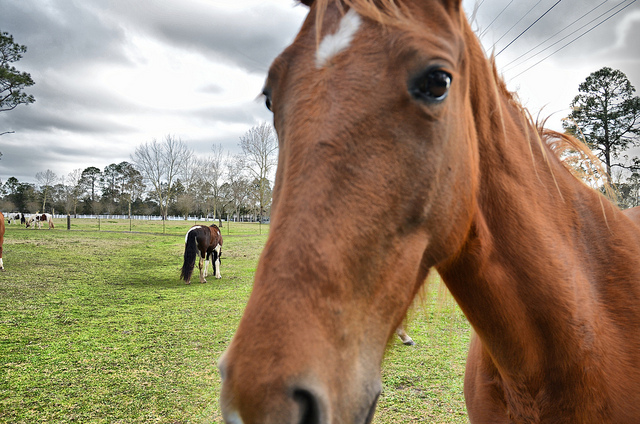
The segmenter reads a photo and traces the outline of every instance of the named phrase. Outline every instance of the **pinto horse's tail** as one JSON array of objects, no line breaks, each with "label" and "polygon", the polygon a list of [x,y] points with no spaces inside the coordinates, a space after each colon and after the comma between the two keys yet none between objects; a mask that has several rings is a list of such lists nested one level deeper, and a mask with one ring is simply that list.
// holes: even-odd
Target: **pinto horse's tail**
[{"label": "pinto horse's tail", "polygon": [[195,262],[197,254],[197,248],[196,237],[197,235],[195,231],[188,231],[185,242],[184,258],[183,265],[181,271],[181,278],[186,282],[190,282],[191,277],[195,266]]}]

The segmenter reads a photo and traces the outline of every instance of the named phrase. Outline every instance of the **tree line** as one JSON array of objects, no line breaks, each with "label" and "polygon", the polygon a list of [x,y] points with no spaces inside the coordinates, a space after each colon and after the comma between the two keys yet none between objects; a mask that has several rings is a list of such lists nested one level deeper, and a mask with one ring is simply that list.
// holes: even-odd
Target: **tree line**
[{"label": "tree line", "polygon": [[167,134],[163,140],[155,139],[137,146],[129,161],[109,164],[102,170],[94,166],[75,169],[67,175],[59,176],[49,169],[36,173],[37,184],[21,182],[13,176],[0,185],[0,210],[22,212],[54,212],[74,215],[80,214],[157,215],[165,217],[169,215],[187,216],[194,215],[215,218],[263,220],[269,218],[272,184],[270,178],[276,164],[277,138],[271,124],[263,123],[253,127],[240,138],[241,153],[236,155],[225,154],[221,145],[213,145],[208,156],[197,155],[180,138]]}]

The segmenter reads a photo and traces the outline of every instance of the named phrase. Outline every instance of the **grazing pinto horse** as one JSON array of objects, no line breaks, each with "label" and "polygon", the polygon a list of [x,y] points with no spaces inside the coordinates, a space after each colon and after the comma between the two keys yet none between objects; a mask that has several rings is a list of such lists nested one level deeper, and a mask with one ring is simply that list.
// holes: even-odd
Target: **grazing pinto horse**
[{"label": "grazing pinto horse", "polygon": [[564,135],[538,129],[500,78],[465,17],[460,0],[302,0],[311,10],[294,42],[272,64],[264,90],[279,139],[279,160],[273,194],[270,233],[257,268],[253,290],[234,338],[218,364],[222,375],[221,408],[227,424],[317,423],[370,424],[381,389],[381,364],[387,344],[431,268],[435,267],[474,329],[466,367],[464,392],[470,423],[506,423],[640,424],[640,229],[612,203],[572,175],[556,154],[555,143],[580,144]]},{"label": "grazing pinto horse", "polygon": [[42,229],[42,222],[48,222],[48,229],[54,229],[53,216],[47,212],[42,214],[36,214],[29,217],[26,221],[26,228],[29,228],[32,224],[34,228]]},{"label": "grazing pinto horse", "polygon": [[6,221],[8,224],[12,224],[15,222],[13,221],[18,221],[22,223],[24,223],[24,215],[21,213],[11,213],[6,216]]},{"label": "grazing pinto horse", "polygon": [[0,214],[0,271],[4,272],[5,270],[3,264],[2,253],[3,255],[3,245],[5,229],[5,218],[1,211]]},{"label": "grazing pinto horse", "polygon": [[199,256],[200,283],[205,283],[206,279],[209,261],[211,259],[214,270],[215,278],[221,278],[220,269],[220,263],[221,249],[223,242],[221,233],[218,227],[215,225],[207,226],[196,225],[190,228],[185,237],[185,245],[183,266],[181,270],[181,278],[189,285],[194,268],[196,256]]}]

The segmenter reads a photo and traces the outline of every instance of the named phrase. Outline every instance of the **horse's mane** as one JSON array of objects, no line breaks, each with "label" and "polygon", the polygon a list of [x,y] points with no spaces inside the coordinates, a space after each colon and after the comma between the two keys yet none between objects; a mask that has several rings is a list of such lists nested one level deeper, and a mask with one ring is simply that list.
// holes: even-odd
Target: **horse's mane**
[{"label": "horse's mane", "polygon": [[[607,174],[603,164],[583,142],[568,134],[564,134],[544,127],[548,118],[541,120],[534,120],[530,112],[522,105],[516,93],[509,91],[504,80],[498,71],[493,55],[486,59],[488,60],[493,71],[492,75],[495,89],[502,99],[508,102],[519,111],[523,119],[522,123],[525,131],[537,139],[546,158],[545,144],[551,151],[574,176],[582,181],[589,179],[598,179]],[[394,0],[315,0],[309,1],[297,0],[306,4],[313,2],[316,12],[316,28],[318,43],[321,37],[322,25],[327,8],[331,3],[336,3],[344,12],[346,8],[353,8],[359,14],[385,26],[401,27],[412,19],[412,15],[408,9]],[[613,193],[605,182],[605,189],[609,195]],[[487,55],[485,51],[485,59]]]},{"label": "horse's mane", "polygon": [[615,199],[615,193],[606,181],[600,181],[606,173],[604,165],[600,159],[596,156],[586,144],[570,134],[558,132],[545,127],[548,117],[534,120],[529,110],[522,105],[517,93],[508,90],[503,78],[498,71],[493,54],[489,59],[492,70],[493,80],[501,97],[510,103],[522,116],[522,125],[527,133],[533,129],[533,135],[543,150],[543,155],[546,156],[543,146],[548,146],[552,153],[559,159],[563,166],[571,172],[579,181],[596,180],[602,184],[607,194],[611,199]]}]

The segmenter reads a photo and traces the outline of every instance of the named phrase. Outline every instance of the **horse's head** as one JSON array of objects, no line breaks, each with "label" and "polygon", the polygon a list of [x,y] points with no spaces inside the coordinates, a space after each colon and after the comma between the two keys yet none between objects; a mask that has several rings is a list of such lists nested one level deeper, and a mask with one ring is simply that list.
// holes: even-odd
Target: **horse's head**
[{"label": "horse's head", "polygon": [[468,87],[471,60],[465,49],[468,25],[459,0],[395,1],[402,8],[395,10],[392,1],[350,0],[344,8],[332,0],[305,1],[312,9],[295,41],[273,62],[264,90],[267,106],[272,110],[279,139],[279,160],[273,197],[271,230],[256,273],[254,288],[234,339],[220,363],[223,384],[221,403],[227,423],[369,423],[381,388],[380,367],[387,341],[402,319],[431,267],[455,255],[469,230],[474,203],[478,164]]}]

